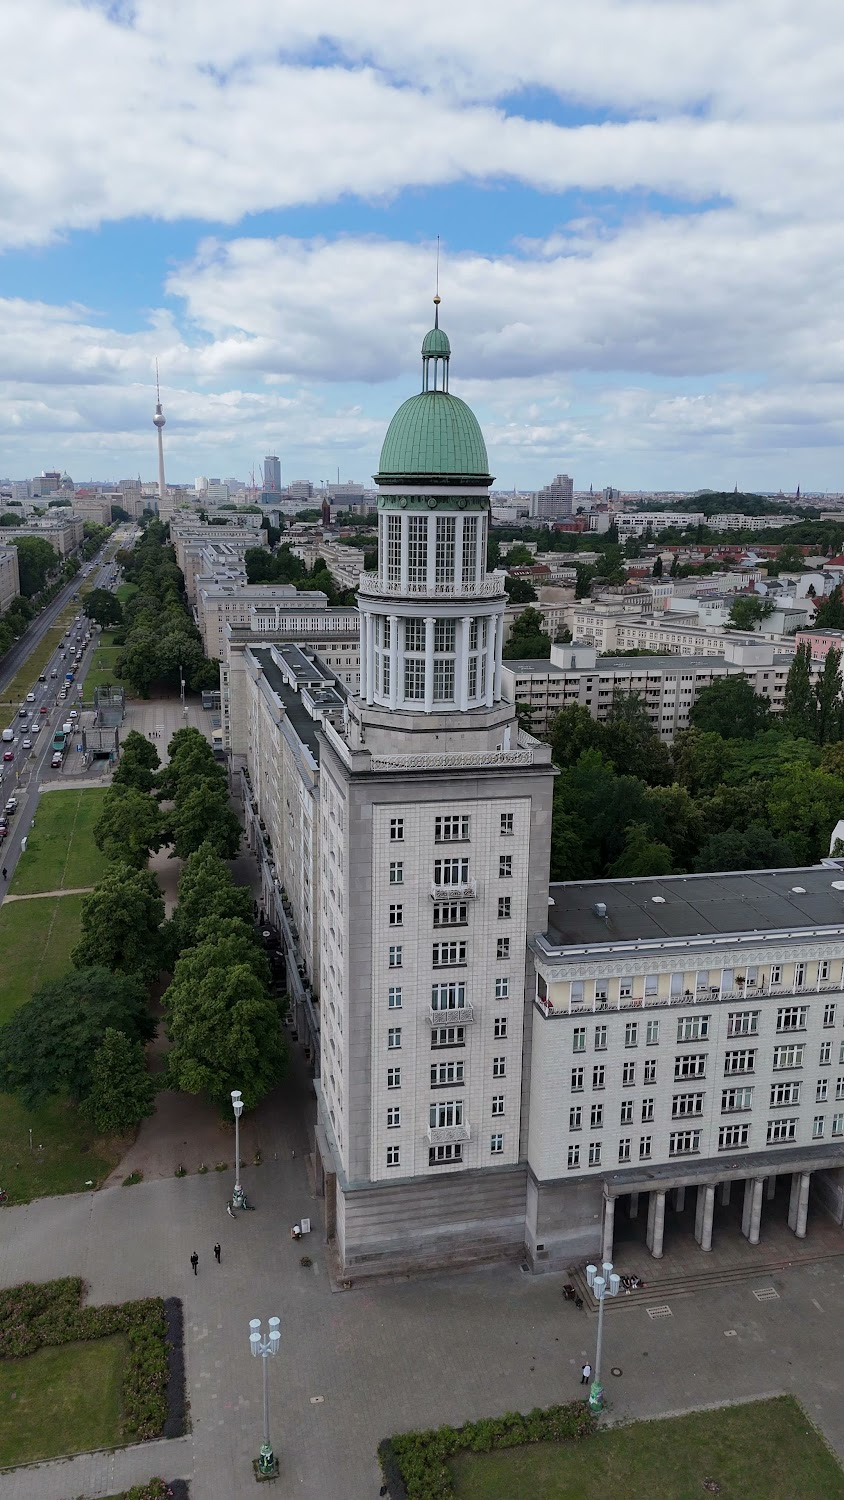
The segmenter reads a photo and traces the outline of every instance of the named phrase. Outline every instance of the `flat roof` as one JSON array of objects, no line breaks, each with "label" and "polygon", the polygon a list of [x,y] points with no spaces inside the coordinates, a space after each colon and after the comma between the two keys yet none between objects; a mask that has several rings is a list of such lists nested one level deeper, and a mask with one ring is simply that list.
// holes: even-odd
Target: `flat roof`
[{"label": "flat roof", "polygon": [[[840,927],[844,930],[844,862],[827,866],[626,880],[602,880],[551,884],[546,943],[550,948],[584,944],[601,945],[630,942],[652,942],[723,934]],[[594,909],[600,902],[606,906],[606,917],[598,915]]]}]

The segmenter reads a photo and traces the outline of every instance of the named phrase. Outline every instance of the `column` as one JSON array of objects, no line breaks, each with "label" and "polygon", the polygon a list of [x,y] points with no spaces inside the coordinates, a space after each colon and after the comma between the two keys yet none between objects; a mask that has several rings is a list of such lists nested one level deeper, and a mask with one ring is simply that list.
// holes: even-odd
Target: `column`
[{"label": "column", "polygon": [[684,1211],[686,1189],[684,1185],[675,1188],[675,1204],[674,1202],[675,1211],[680,1212]]},{"label": "column", "polygon": [[605,1197],[603,1201],[603,1211],[602,1261],[611,1263],[613,1254],[615,1198]]},{"label": "column", "polygon": [[649,1200],[647,1230],[647,1244],[653,1258],[661,1258],[663,1254],[663,1248],[665,1201],[666,1195],[664,1191],[650,1191]]},{"label": "column", "polygon": [[731,1180],[726,1180],[720,1184],[720,1201],[722,1206],[728,1206],[730,1202],[731,1188]]},{"label": "column", "polygon": [[399,640],[400,622],[399,616],[391,616],[390,621],[390,707],[393,709],[397,708],[400,698],[400,682],[399,678],[400,668]]},{"label": "column", "polygon": [[371,613],[367,613],[364,617],[365,623],[366,653],[367,660],[366,673],[367,678],[366,693],[366,700],[369,705],[374,702],[376,685],[375,676],[375,636],[374,619]]},{"label": "column", "polygon": [[775,1198],[776,1190],[776,1175],[772,1174],[767,1178],[765,1196],[766,1201],[770,1201]]},{"label": "column", "polygon": [[433,710],[434,686],[434,631],[435,623],[433,617],[426,617],[425,622],[425,696],[424,701],[425,711],[429,713]]},{"label": "column", "polygon": [[745,1188],[742,1221],[742,1232],[750,1244],[758,1244],[760,1237],[761,1216],[764,1184],[764,1178],[753,1178],[745,1180]]},{"label": "column", "polygon": [[702,1251],[710,1251],[712,1246],[712,1232],[714,1211],[715,1191],[715,1185],[700,1185],[697,1190],[696,1214],[695,1223],[695,1237]]},{"label": "column", "polygon": [[461,711],[465,711],[468,707],[469,690],[468,686],[469,678],[469,648],[471,625],[471,617],[463,617],[458,623],[458,703]]},{"label": "column", "polygon": [[400,580],[400,592],[406,596],[408,591],[409,559],[409,517],[407,513],[402,513],[400,517],[401,537]]},{"label": "column", "polygon": [[360,696],[362,701],[367,701],[368,642],[368,617],[367,613],[361,613],[361,641],[360,664]]},{"label": "column", "polygon": [[492,707],[494,702],[496,646],[496,622],[494,617],[488,615],[485,620],[486,632],[486,642],[485,646],[486,658],[486,682],[485,703],[487,707]]},{"label": "column", "polygon": [[809,1194],[811,1173],[792,1173],[792,1180],[788,1216],[788,1223],[797,1238],[804,1238],[806,1234]]},{"label": "column", "polygon": [[639,1192],[632,1192],[629,1197],[629,1218],[632,1220],[636,1218],[638,1214],[639,1200]]},{"label": "column", "polygon": [[494,697],[495,702],[499,702],[502,696],[501,687],[503,651],[503,632],[504,618],[503,613],[496,619],[495,632],[496,647],[495,652],[495,664]]}]

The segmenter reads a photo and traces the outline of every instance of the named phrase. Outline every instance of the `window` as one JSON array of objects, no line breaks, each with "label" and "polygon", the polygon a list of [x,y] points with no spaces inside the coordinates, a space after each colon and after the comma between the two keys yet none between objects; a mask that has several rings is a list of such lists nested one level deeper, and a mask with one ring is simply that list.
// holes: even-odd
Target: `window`
[{"label": "window", "polygon": [[512,856],[509,855],[499,856],[499,879],[507,879],[512,878]]},{"label": "window", "polygon": [[844,1114],[838,1113],[833,1115],[832,1120],[832,1130],[831,1132],[833,1137],[839,1137],[844,1136]]},{"label": "window", "polygon": [[434,860],[434,883],[438,886],[459,886],[467,884],[469,880],[469,858],[445,858]]},{"label": "window", "polygon": [[599,1025],[595,1027],[594,1045],[596,1050],[606,1050],[607,1046],[607,1036],[608,1034],[606,1025]]},{"label": "window", "polygon": [[830,965],[829,961],[822,961],[819,966],[819,982],[829,981]]},{"label": "window", "polygon": [[654,1118],[655,1101],[653,1097],[648,1097],[641,1100],[641,1122],[644,1123],[652,1122]]},{"label": "window", "polygon": [[394,1009],[402,1008],[402,988],[398,986],[391,986],[388,990],[388,1009]]},{"label": "window", "polygon": [[[823,1015],[823,1027],[831,1027],[835,1025],[836,1009],[836,1004],[834,1002],[825,1004]],[[828,966],[822,965],[822,968]]]},{"label": "window", "polygon": [[839,1077],[836,1081],[836,1099],[844,1099],[844,1078]]},{"label": "window", "polygon": [[459,841],[468,841],[470,836],[470,817],[461,815],[450,815],[435,818],[435,842],[439,843]]},{"label": "window", "polygon": [[430,1070],[430,1082],[432,1087],[439,1087],[452,1084],[463,1084],[465,1063],[461,1060],[432,1064]]},{"label": "window", "polygon": [[727,1032],[728,1036],[753,1035],[758,1034],[758,1024],[760,1012],[758,1010],[728,1013],[728,1023]]},{"label": "window", "polygon": [[638,1023],[632,1022],[625,1025],[625,1047],[635,1047],[638,1043]]},{"label": "window", "polygon": [[[456,517],[452,516],[437,516],[436,521],[435,546],[435,577],[437,586],[449,586],[454,584]],[[455,622],[442,622],[451,625],[453,630]]]},{"label": "window", "polygon": [[464,940],[434,943],[432,951],[432,967],[445,967],[457,965],[465,965],[467,956],[467,944]]},{"label": "window", "polygon": [[401,1067],[394,1067],[387,1070],[387,1085],[388,1089],[395,1089],[401,1087]]},{"label": "window", "polygon": [[592,1089],[603,1089],[605,1086],[605,1067],[601,1065],[593,1067],[592,1074]]},{"label": "window", "polygon": [[491,1154],[499,1154],[503,1153],[503,1133],[493,1133],[490,1138],[490,1150]]},{"label": "window", "polygon": [[510,937],[497,938],[496,945],[496,957],[498,961],[509,961],[510,957]]},{"label": "window", "polygon": [[392,1129],[399,1128],[401,1124],[401,1110],[399,1106],[395,1106],[387,1108],[387,1128]]},{"label": "window", "polygon": [[493,1057],[492,1074],[493,1078],[500,1078],[506,1076],[506,1058],[502,1056]]},{"label": "window", "polygon": [[433,924],[435,928],[445,926],[463,926],[468,925],[468,907],[466,903],[435,903],[433,910]]},{"label": "window", "polygon": [[396,1167],[400,1165],[400,1146],[388,1146],[386,1154],[386,1163],[388,1167]]},{"label": "window", "polygon": [[396,926],[403,925],[403,906],[400,904],[392,903],[389,907],[389,913],[388,918],[390,926]]},{"label": "window", "polygon": [[794,1007],[782,1007],[778,1009],[776,1028],[777,1032],[800,1030],[805,1029],[808,1011],[807,1006]]},{"label": "window", "polygon": [[606,980],[595,980],[595,999],[601,1006],[605,1006],[608,1000],[608,985]]},{"label": "window", "polygon": [[[426,579],[427,563],[427,517],[423,515],[411,515],[408,519],[408,575],[410,583],[424,583]],[[408,625],[424,625],[423,621],[407,621]]]},{"label": "window", "polygon": [[655,1059],[645,1060],[644,1067],[644,1076],[643,1081],[646,1085],[655,1083],[657,1074],[657,1063]]},{"label": "window", "polygon": [[388,966],[392,969],[402,967],[402,945],[390,945],[388,952]]},{"label": "window", "polygon": [[628,999],[632,997],[632,979],[628,978],[621,978],[619,981],[619,995],[620,999]]},{"label": "window", "polygon": [[687,1078],[704,1077],[706,1072],[706,1066],[707,1058],[706,1054],[691,1054],[680,1056],[675,1058],[674,1074],[675,1080]]},{"label": "window", "polygon": [[583,1091],[584,1085],[584,1069],[581,1067],[577,1068],[573,1068],[571,1074],[571,1092]]},{"label": "window", "polygon": [[588,1163],[590,1167],[601,1165],[602,1149],[601,1142],[590,1142],[588,1150]]},{"label": "window", "polygon": [[675,1156],[695,1153],[699,1151],[701,1134],[701,1130],[685,1130],[687,1131],[672,1132],[669,1136],[669,1156]]},{"label": "window", "polygon": [[404,841],[404,818],[390,818],[390,841]]},{"label": "window", "polygon": [[582,1128],[582,1106],[577,1105],[570,1108],[569,1117],[569,1130],[578,1130]]},{"label": "window", "polygon": [[636,1066],[635,1062],[624,1062],[622,1070],[622,1087],[631,1087],[635,1086],[635,1076]]},{"label": "window", "polygon": [[572,1050],[576,1053],[586,1051],[586,1027],[575,1027],[573,1031],[573,1039]]},{"label": "window", "polygon": [[822,1079],[817,1081],[816,1088],[816,1102],[827,1102],[828,1096],[828,1079]]},{"label": "window", "polygon": [[491,1107],[491,1112],[493,1116],[503,1116],[505,1111],[505,1096],[502,1094],[492,1096]]},{"label": "window", "polygon": [[632,1123],[633,1117],[633,1099],[621,1101],[620,1112],[620,1125],[626,1125]]},{"label": "window", "polygon": [[507,1035],[507,1017],[494,1017],[494,1035],[495,1039],[504,1039]]},{"label": "window", "polygon": [[749,1144],[750,1125],[744,1122],[743,1124],[729,1125],[720,1127],[718,1139],[718,1150],[726,1150],[745,1147]]},{"label": "window", "polygon": [[621,1138],[618,1144],[618,1160],[620,1164],[627,1163],[631,1161],[631,1138]]},{"label": "window", "polygon": [[603,1120],[604,1108],[603,1104],[594,1104],[591,1106],[590,1119],[590,1128],[594,1130],[603,1128]]},{"label": "window", "polygon": [[742,1050],[726,1051],[724,1067],[725,1074],[750,1073],[755,1070],[755,1063],[756,1049],[740,1049]]},{"label": "window", "polygon": [[393,1050],[401,1048],[401,1041],[402,1031],[401,1027],[392,1027],[388,1029],[388,1040],[387,1042],[388,1048]]},{"label": "window", "polygon": [[495,979],[494,993],[496,1001],[508,998],[510,993],[509,988],[509,977],[505,976],[500,976]]},{"label": "window", "polygon": [[774,1070],[802,1067],[805,1049],[805,1044],[791,1044],[789,1045],[774,1047],[773,1066]]},{"label": "window", "polygon": [[440,1129],[463,1125],[463,1100],[441,1100],[429,1105],[429,1125],[431,1129]]},{"label": "window", "polygon": [[751,1109],[753,1104],[753,1086],[747,1087],[730,1088],[722,1090],[721,1101],[721,1112],[736,1112]]},{"label": "window", "polygon": [[432,1049],[440,1047],[465,1046],[465,1027],[461,1025],[436,1027],[432,1028],[432,1036],[431,1045]]},{"label": "window", "polygon": [[433,1010],[449,1010],[463,1008],[465,1004],[465,984],[456,982],[432,985],[431,998],[431,1006]]},{"label": "window", "polygon": [[819,1055],[819,1066],[826,1066],[831,1064],[831,1059],[832,1045],[830,1041],[824,1041],[820,1044]]},{"label": "window", "polygon": [[390,583],[398,584],[401,580],[401,559],[402,555],[401,534],[401,516],[391,514],[387,519],[387,543],[386,547],[387,559],[387,578]]},{"label": "window", "polygon": [[656,1045],[659,1041],[659,1020],[648,1020],[646,1024],[646,1045]]},{"label": "window", "polygon": [[429,1166],[435,1166],[459,1163],[463,1160],[463,1148],[461,1143],[455,1143],[433,1146],[429,1148],[428,1159]]},{"label": "window", "polygon": [[773,986],[778,986],[781,982],[781,965],[774,965],[771,967],[770,980],[770,984]]},{"label": "window", "polygon": [[567,1161],[568,1169],[578,1168],[580,1164],[580,1148],[579,1144],[573,1144],[568,1146]]},{"label": "window", "polygon": [[505,920],[511,918],[511,896],[498,897],[498,920]]},{"label": "window", "polygon": [[704,1093],[685,1093],[673,1096],[672,1103],[672,1118],[687,1116],[699,1116],[703,1114]]},{"label": "window", "polygon": [[392,861],[389,866],[389,881],[390,885],[398,885],[403,884],[403,863],[399,861]]},{"label": "window", "polygon": [[707,1039],[709,1035],[709,1027],[710,1019],[709,1015],[693,1015],[679,1018],[677,1026],[677,1042],[680,1043]]},{"label": "window", "polygon": [[794,976],[794,984],[797,989],[803,986],[805,979],[805,963],[798,963],[795,965]]},{"label": "window", "polygon": [[500,830],[501,836],[510,836],[514,834],[514,814],[511,812],[500,814]]},{"label": "window", "polygon": [[639,1138],[639,1160],[650,1159],[652,1152],[652,1137],[648,1135]]},{"label": "window", "polygon": [[780,1119],[769,1120],[767,1126],[767,1144],[787,1143],[795,1140],[798,1122],[796,1118],[778,1118]]},{"label": "window", "polygon": [[792,1081],[783,1083],[771,1085],[770,1092],[770,1107],[794,1106],[799,1105],[802,1085],[801,1081]]}]

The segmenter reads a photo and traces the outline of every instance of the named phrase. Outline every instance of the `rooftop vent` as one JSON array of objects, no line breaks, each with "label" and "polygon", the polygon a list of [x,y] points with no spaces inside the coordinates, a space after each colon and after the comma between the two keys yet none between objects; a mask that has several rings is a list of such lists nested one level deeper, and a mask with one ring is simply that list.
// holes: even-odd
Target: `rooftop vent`
[{"label": "rooftop vent", "polygon": [[[801,886],[795,886],[791,888],[791,893],[796,894],[806,894],[806,888]],[[841,883],[843,889],[844,887],[844,883]]]},{"label": "rooftop vent", "polygon": [[832,888],[840,891],[844,891],[844,880],[838,880],[832,882]]},{"label": "rooftop vent", "polygon": [[665,898],[658,895],[651,898],[653,904],[665,904]]},{"label": "rooftop vent", "polygon": [[596,902],[593,907],[594,914],[600,919],[606,920],[607,916],[607,905],[603,902]]}]

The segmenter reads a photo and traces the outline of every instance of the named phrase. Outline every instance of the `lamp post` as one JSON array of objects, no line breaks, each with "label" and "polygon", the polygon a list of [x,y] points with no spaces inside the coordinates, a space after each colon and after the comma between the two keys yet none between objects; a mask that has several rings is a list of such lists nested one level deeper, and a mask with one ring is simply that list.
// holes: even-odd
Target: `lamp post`
[{"label": "lamp post", "polygon": [[235,1153],[236,1157],[235,1168],[235,1184],[232,1197],[233,1206],[237,1208],[242,1206],[244,1196],[240,1181],[239,1119],[243,1110],[241,1091],[234,1089],[231,1093],[232,1104],[235,1120]]},{"label": "lamp post", "polygon": [[620,1286],[620,1276],[614,1273],[612,1263],[605,1261],[602,1265],[603,1274],[599,1275],[594,1264],[587,1265],[586,1270],[587,1283],[598,1303],[598,1322],[596,1354],[592,1385],[590,1389],[589,1404],[592,1411],[597,1412],[601,1410],[603,1403],[603,1392],[600,1382],[603,1334],[604,1303],[606,1298],[618,1296]]},{"label": "lamp post", "polygon": [[261,1322],[258,1318],[250,1320],[249,1342],[253,1357],[261,1356],[263,1368],[263,1440],[258,1461],[258,1473],[263,1476],[277,1474],[277,1462],[270,1442],[267,1363],[268,1359],[276,1354],[280,1343],[280,1321],[278,1317],[269,1317],[268,1322],[269,1334],[266,1340],[262,1339]]}]

